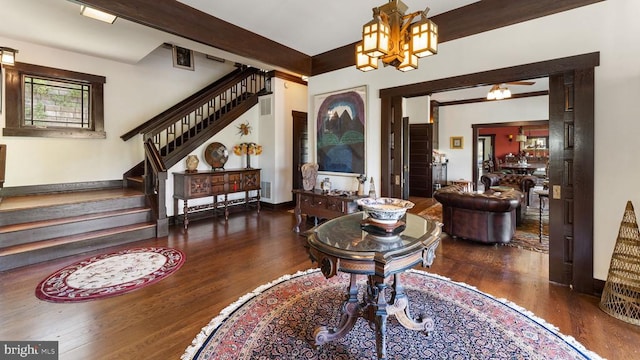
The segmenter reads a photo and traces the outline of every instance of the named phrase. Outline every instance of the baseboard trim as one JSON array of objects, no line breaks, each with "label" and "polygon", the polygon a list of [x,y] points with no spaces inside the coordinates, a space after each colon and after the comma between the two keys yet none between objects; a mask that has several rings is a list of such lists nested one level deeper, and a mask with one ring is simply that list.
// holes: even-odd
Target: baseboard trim
[{"label": "baseboard trim", "polygon": [[295,207],[295,203],[294,201],[290,201],[288,202],[276,204],[261,202],[261,207],[264,208],[276,211],[286,211],[291,209]]},{"label": "baseboard trim", "polygon": [[122,188],[123,186],[123,180],[107,180],[103,181],[81,182],[68,183],[50,184],[25,186],[9,187],[0,188],[0,198],[3,197],[44,194],[80,191],[86,191],[103,189]]}]

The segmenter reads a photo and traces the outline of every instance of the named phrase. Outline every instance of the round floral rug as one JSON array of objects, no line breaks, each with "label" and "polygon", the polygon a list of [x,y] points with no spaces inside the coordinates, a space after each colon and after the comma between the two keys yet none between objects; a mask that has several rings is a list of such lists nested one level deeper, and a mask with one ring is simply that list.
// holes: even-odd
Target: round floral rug
[{"label": "round floral rug", "polygon": [[[334,327],[338,324],[340,307],[345,298],[349,277],[345,273],[326,280],[318,269],[283,277],[244,296],[221,312],[198,334],[182,356],[183,360],[200,359],[328,359],[377,359],[375,334],[366,321],[360,317],[351,331],[344,337],[316,348],[313,344],[314,329],[321,324]],[[453,282],[443,277],[416,270],[411,270],[401,275],[410,303],[410,312],[415,315],[423,314],[434,319],[435,329],[429,336],[423,332],[408,330],[401,326],[392,315],[387,321],[387,359],[414,359],[601,359],[598,355],[589,351],[572,338],[562,335],[554,327],[514,304],[502,299],[497,299],[465,284]],[[364,278],[359,284],[360,300],[364,290]]]},{"label": "round floral rug", "polygon": [[185,255],[179,250],[170,248],[153,247],[129,249],[114,253],[98,255],[65,267],[52,274],[38,284],[35,293],[39,299],[54,302],[79,302],[120,295],[157,282],[170,275],[180,268],[185,260]]}]

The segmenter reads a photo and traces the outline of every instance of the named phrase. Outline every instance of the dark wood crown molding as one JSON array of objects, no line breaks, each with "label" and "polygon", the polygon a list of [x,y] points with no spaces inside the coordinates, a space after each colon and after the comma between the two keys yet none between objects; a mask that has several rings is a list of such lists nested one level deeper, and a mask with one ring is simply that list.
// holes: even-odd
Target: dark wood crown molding
[{"label": "dark wood crown molding", "polygon": [[[484,0],[431,17],[432,21],[438,25],[439,33],[439,42],[441,43],[492,30],[506,26],[596,3],[605,0],[511,0],[507,1],[501,0]],[[335,49],[312,57],[312,75],[317,75],[347,67],[355,66],[355,46],[357,42]]]},{"label": "dark wood crown molding", "polygon": [[[183,4],[177,1],[135,0],[80,0],[80,2],[113,14],[125,19],[248,58],[257,60],[301,75],[317,75],[355,65],[354,43],[311,57],[281,44]],[[441,43],[529,20],[596,3],[605,0],[484,0],[448,12],[433,16],[432,20],[439,26],[439,38]]]}]

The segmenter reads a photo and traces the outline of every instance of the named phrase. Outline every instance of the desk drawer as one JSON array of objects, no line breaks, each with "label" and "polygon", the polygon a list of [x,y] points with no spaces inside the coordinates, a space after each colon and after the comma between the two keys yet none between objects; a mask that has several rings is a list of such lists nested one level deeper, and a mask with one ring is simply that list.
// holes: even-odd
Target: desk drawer
[{"label": "desk drawer", "polygon": [[224,194],[225,192],[225,178],[224,174],[220,174],[218,175],[214,175],[210,176],[211,182],[212,194]]},{"label": "desk drawer", "polygon": [[246,172],[243,176],[243,182],[244,190],[259,190],[260,188],[260,175],[259,171],[255,171],[253,172]]},{"label": "desk drawer", "polygon": [[300,194],[300,207],[303,209],[310,208],[314,208],[322,204],[321,198],[317,200],[321,200],[317,203],[316,200],[315,196],[309,195]]},{"label": "desk drawer", "polygon": [[211,183],[209,177],[191,177],[187,193],[187,197],[198,197],[207,196],[211,194]]},{"label": "desk drawer", "polygon": [[342,199],[330,197],[326,199],[326,207],[328,210],[337,212],[344,213],[344,203]]}]

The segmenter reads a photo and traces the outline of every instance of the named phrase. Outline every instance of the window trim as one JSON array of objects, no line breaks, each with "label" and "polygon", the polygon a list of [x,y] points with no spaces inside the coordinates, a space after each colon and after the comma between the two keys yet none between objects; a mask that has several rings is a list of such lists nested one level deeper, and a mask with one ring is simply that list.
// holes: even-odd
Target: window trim
[{"label": "window trim", "polygon": [[[100,76],[30,64],[17,63],[13,66],[4,66],[6,99],[5,116],[6,124],[2,135],[7,136],[46,137],[57,138],[86,138],[103,139],[107,137],[104,128],[104,111],[103,86],[106,81],[105,76]],[[24,85],[22,80],[24,75],[86,83],[90,85],[90,102],[91,111],[90,116],[94,129],[68,128],[36,128],[24,126]]]}]

